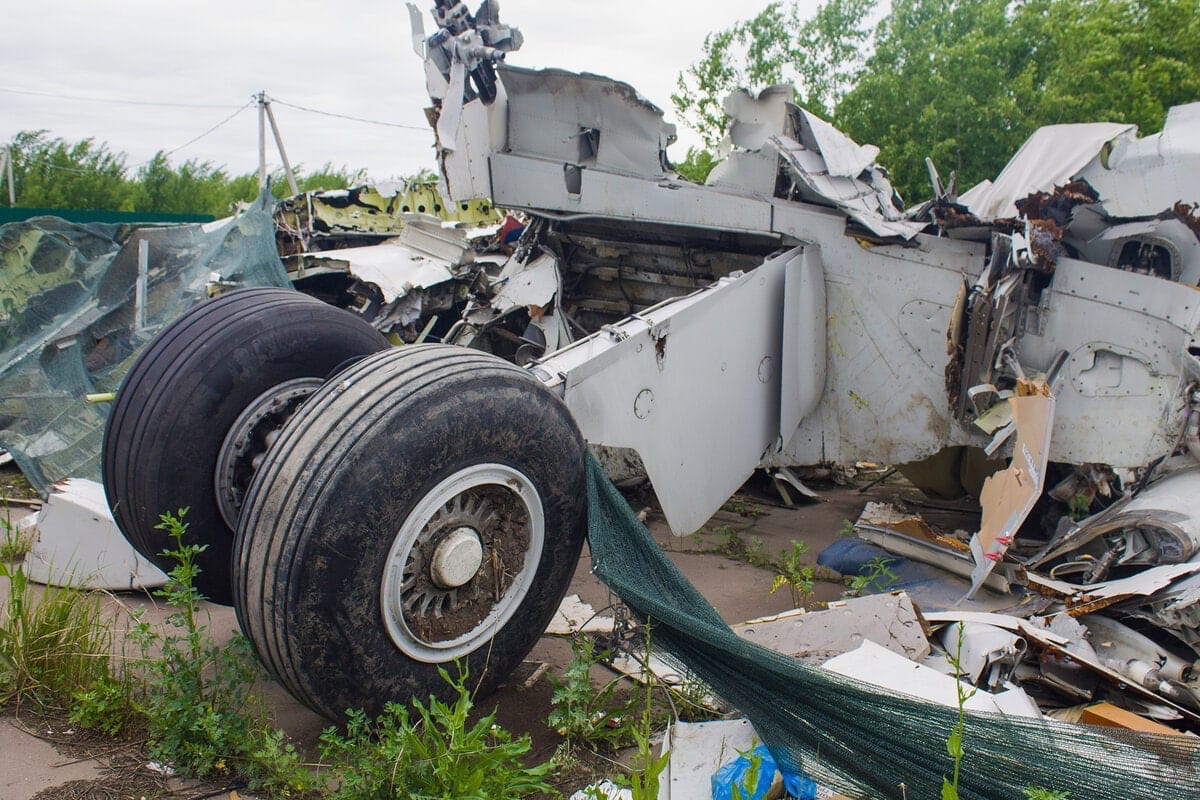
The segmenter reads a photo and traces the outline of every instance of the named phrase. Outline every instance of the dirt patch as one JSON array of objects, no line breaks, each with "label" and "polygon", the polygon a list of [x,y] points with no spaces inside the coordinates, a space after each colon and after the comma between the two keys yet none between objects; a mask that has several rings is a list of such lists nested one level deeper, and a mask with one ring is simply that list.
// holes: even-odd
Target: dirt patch
[{"label": "dirt patch", "polygon": [[0,498],[33,501],[40,500],[39,496],[15,464],[10,463],[0,468]]}]

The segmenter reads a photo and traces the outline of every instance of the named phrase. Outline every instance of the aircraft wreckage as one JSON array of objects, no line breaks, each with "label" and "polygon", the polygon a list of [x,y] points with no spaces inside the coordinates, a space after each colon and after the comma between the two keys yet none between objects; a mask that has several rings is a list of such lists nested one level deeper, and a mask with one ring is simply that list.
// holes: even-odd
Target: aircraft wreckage
[{"label": "aircraft wreckage", "polygon": [[[598,76],[507,65],[523,39],[487,1],[472,15],[462,3],[438,1],[430,36],[413,6],[414,46],[424,62],[446,199],[456,203],[483,196],[529,220],[512,254],[483,272],[446,343],[393,348],[368,320],[289,290],[248,288],[196,306],[162,332],[130,371],[112,408],[102,454],[106,493],[120,528],[140,553],[163,564],[160,513],[187,506],[190,536],[203,545],[201,588],[218,602],[231,602],[264,664],[298,699],[327,716],[439,690],[438,666],[462,658],[485,690],[498,684],[535,643],[565,592],[585,534],[584,444],[639,456],[673,532],[696,530],[755,470],[870,460],[901,465],[965,447],[1012,459],[983,486],[984,521],[968,547],[975,588],[994,570],[1019,566],[1082,613],[1103,608],[1115,618],[1148,620],[1177,637],[1173,647],[1200,650],[1200,529],[1194,513],[1200,451],[1200,218],[1200,103],[1171,109],[1162,132],[1142,138],[1126,124],[1059,125],[1037,131],[996,180],[959,195],[935,179],[935,199],[906,212],[876,154],[797,105],[784,87],[730,96],[728,154],[703,186],[679,178],[665,156],[675,131],[633,87]],[[1090,501],[1032,547],[1016,533],[1048,494]]]}]

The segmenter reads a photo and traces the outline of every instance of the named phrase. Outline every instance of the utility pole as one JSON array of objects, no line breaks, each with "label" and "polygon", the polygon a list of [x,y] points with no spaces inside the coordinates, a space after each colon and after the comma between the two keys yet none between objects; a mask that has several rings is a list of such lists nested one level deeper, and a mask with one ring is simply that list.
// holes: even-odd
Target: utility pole
[{"label": "utility pole", "polygon": [[293,196],[299,194],[298,186],[284,146],[280,131],[272,110],[270,100],[265,91],[261,91],[256,96],[259,112],[258,120],[259,124],[259,183],[260,189],[266,184],[266,125],[270,126],[278,152],[282,161],[290,189]]},{"label": "utility pole", "polygon": [[256,95],[258,106],[258,138],[259,160],[258,180],[260,192],[266,184],[267,177],[266,158],[266,143],[265,132],[266,116],[265,112],[266,100],[265,90]]},{"label": "utility pole", "polygon": [[0,168],[3,172],[4,179],[7,179],[9,201],[10,207],[15,207],[15,184],[13,172],[13,166],[10,147],[6,146],[0,151]]}]

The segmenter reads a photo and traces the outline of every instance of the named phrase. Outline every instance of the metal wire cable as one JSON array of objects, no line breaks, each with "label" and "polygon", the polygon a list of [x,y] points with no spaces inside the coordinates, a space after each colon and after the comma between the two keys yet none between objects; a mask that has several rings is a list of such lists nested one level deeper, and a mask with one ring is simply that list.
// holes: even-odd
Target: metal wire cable
[{"label": "metal wire cable", "polygon": [[270,102],[305,112],[336,118],[344,119],[359,122],[403,129],[427,132],[431,129],[427,126],[421,126],[376,120],[322,110],[291,103],[272,96],[268,98]]},{"label": "metal wire cable", "polygon": [[181,108],[214,109],[227,109],[237,107],[232,104],[207,104],[176,102],[149,101],[115,98],[103,98],[79,95],[6,87],[0,87],[0,92],[23,95],[46,97],[107,104]]},{"label": "metal wire cable", "polygon": [[[243,111],[255,104],[256,100],[251,100],[244,104],[231,114],[220,121],[199,135],[176,147],[162,152],[164,157],[172,154],[206,137],[232,120],[239,115]],[[151,159],[138,165],[139,166],[150,163]]]}]

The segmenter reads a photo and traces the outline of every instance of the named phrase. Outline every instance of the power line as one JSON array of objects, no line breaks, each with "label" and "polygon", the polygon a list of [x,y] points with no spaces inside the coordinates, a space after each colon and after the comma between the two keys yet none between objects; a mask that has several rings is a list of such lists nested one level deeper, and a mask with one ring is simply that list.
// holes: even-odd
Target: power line
[{"label": "power line", "polygon": [[[168,156],[204,138],[229,122],[256,102],[252,100],[244,104],[231,114],[202,133],[186,142],[174,148],[163,152],[163,156]],[[143,164],[151,163],[148,161]]]},{"label": "power line", "polygon": [[420,126],[370,119],[316,109],[287,102],[272,96],[268,99],[273,103],[306,112],[330,117],[344,119],[364,123],[425,132],[431,131],[428,126]]},{"label": "power line", "polygon": [[149,101],[128,99],[104,98],[34,90],[0,87],[0,92],[23,95],[108,104],[162,107],[206,109],[221,109],[236,108],[231,104],[207,104],[172,102]]}]

